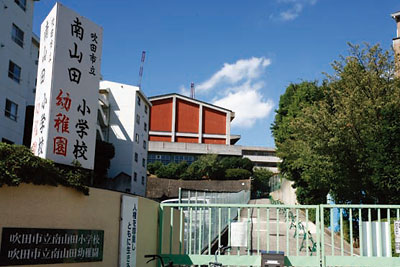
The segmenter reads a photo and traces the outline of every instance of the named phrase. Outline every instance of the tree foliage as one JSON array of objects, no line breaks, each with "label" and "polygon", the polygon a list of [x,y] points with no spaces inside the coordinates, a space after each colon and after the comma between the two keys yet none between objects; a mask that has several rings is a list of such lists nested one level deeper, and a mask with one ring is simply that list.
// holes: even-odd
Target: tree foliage
[{"label": "tree foliage", "polygon": [[88,184],[90,177],[90,172],[86,170],[79,168],[79,166],[71,166],[59,165],[50,160],[43,159],[33,155],[31,151],[27,147],[20,145],[11,145],[4,143],[0,143],[0,187],[4,185],[13,186],[17,186],[22,183],[31,183],[37,185],[49,185],[53,186],[62,185],[74,188],[88,195],[89,190],[86,184]]},{"label": "tree foliage", "polygon": [[253,178],[251,184],[251,191],[252,197],[262,197],[267,195],[270,191],[269,181],[270,179],[274,174],[270,171],[266,169],[262,169],[258,168],[254,170],[252,178]]},{"label": "tree foliage", "polygon": [[[253,164],[249,159],[237,157],[222,157],[215,154],[201,155],[196,161],[189,165],[186,162],[177,164],[175,163],[170,163],[167,165],[162,165],[161,162],[148,164],[148,169],[150,173],[155,173],[158,177],[174,179],[194,180],[203,179],[223,180],[224,179],[248,179],[251,174],[252,174]],[[234,171],[225,172],[229,169],[234,169]]]},{"label": "tree foliage", "polygon": [[295,182],[298,200],[304,204],[325,203],[328,191],[338,203],[398,203],[400,199],[399,191],[400,187],[400,131],[400,85],[398,79],[394,77],[394,63],[392,53],[381,49],[378,45],[361,47],[357,45],[350,45],[350,53],[332,64],[334,72],[319,86],[314,82],[306,82],[296,85],[290,85],[281,99],[272,130],[276,143],[278,156],[282,158],[281,170],[287,178]]}]

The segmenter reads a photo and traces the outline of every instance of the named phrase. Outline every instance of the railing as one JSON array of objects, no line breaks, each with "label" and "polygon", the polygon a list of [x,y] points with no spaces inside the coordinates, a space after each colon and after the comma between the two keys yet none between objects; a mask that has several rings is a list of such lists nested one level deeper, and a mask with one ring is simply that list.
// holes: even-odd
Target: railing
[{"label": "railing", "polygon": [[[221,208],[218,210],[214,208],[207,209],[203,207],[190,209],[183,206],[181,209],[183,213],[184,243],[184,253],[194,253],[203,252],[211,247],[209,243],[210,239],[212,245],[220,232],[225,230],[230,222],[238,215],[237,211],[229,212],[228,208]],[[247,204],[250,199],[250,191],[228,192],[192,191],[194,190],[179,189],[179,203],[186,204],[205,204],[206,206],[209,204]],[[210,232],[210,236],[206,236],[201,233],[207,233]],[[221,225],[218,224],[219,220]]]},{"label": "railing", "polygon": [[[237,266],[260,266],[261,254],[265,252],[273,253],[285,252],[285,266],[400,266],[400,256],[395,252],[400,250],[400,243],[395,243],[394,221],[400,221],[400,205],[283,205],[277,201],[273,204],[213,204],[209,203],[197,204],[161,204],[161,215],[166,207],[177,208],[180,212],[174,213],[180,217],[174,219],[172,210],[170,220],[164,223],[171,229],[170,236],[179,232],[179,253],[172,253],[166,254],[165,250],[160,249],[177,264],[186,265],[207,265],[214,257],[209,249],[213,244],[232,246],[231,252],[218,258],[224,265]],[[237,239],[238,235],[244,240],[243,244],[237,245]],[[334,215],[335,209],[339,210],[338,223]],[[226,227],[224,227],[224,215],[229,219]],[[338,232],[332,231],[334,225],[338,225]],[[216,227],[216,237],[213,236],[213,227]],[[193,196],[185,195],[189,199]],[[163,240],[167,243],[172,240]],[[204,226],[208,221],[208,227]],[[225,209],[226,215],[222,214]],[[184,238],[185,233],[188,237]]]},{"label": "railing", "polygon": [[[325,229],[325,233],[322,237],[322,242],[323,266],[341,266],[345,265],[358,266],[400,266],[400,261],[399,254],[394,253],[394,229],[393,224],[395,220],[400,220],[400,205],[320,205],[322,229]],[[338,233],[328,230],[325,227],[334,228],[335,223],[339,225],[339,229]],[[335,222],[334,209],[339,209],[339,222]]]},{"label": "railing", "polygon": [[[200,249],[205,238],[207,248],[211,247],[214,242],[219,245],[227,245],[232,247],[231,252],[218,258],[224,265],[239,266],[259,266],[261,262],[261,255],[264,251],[275,253],[284,250],[286,265],[295,266],[320,266],[320,241],[319,206],[315,205],[298,206],[265,204],[161,204],[161,212],[167,207],[179,208],[180,212],[178,220],[173,218],[173,211],[168,221],[171,231],[179,231],[180,237],[179,242],[180,248],[178,253],[165,255],[173,260],[175,264],[188,265],[204,265],[213,260],[213,256],[210,249],[204,250]],[[231,214],[237,214],[236,218],[229,221],[224,231],[222,209],[227,210],[227,217],[231,218]],[[296,225],[303,225],[305,231],[311,235],[303,235],[298,227],[293,229],[290,218],[290,213],[294,218]],[[195,235],[193,215],[197,213],[201,213],[197,220],[200,230]],[[310,213],[315,214],[317,224],[312,223],[309,219]],[[238,236],[242,236],[244,243],[240,245],[236,244]],[[215,226],[217,230],[217,236],[213,241],[212,230]],[[203,228],[204,222],[208,222],[212,227]],[[217,214],[217,221],[213,222],[213,214]],[[179,225],[173,225],[173,221],[180,221]],[[165,240],[161,240],[160,244],[169,242]],[[188,236],[187,240],[183,238],[184,234]],[[185,223],[184,217],[189,216]],[[225,231],[226,239],[222,238]],[[175,234],[170,232],[171,237]],[[315,243],[316,248],[312,249]]]}]

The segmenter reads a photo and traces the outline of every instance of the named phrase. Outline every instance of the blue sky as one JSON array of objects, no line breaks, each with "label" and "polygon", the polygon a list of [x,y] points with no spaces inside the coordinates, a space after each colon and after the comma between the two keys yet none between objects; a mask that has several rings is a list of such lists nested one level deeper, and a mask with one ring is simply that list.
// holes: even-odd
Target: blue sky
[{"label": "blue sky", "polygon": [[[393,0],[254,0],[171,0],[167,1],[95,0],[76,1],[68,0],[60,2],[103,27],[102,75],[104,79],[133,85],[137,85],[141,53],[144,49],[147,53],[142,84],[142,88],[147,96],[171,93],[187,93],[193,81],[196,86],[196,98],[222,106],[235,111],[236,117],[233,121],[232,134],[241,134],[242,138],[237,144],[275,147],[270,127],[274,119],[274,111],[278,106],[280,96],[291,82],[300,82],[304,80],[323,80],[323,72],[332,73],[330,64],[341,55],[346,55],[348,49],[347,42],[359,44],[366,42],[373,44],[380,43],[383,48],[390,49],[393,38],[396,34],[396,25],[390,14],[400,10],[400,2]],[[34,32],[39,35],[40,24],[56,2],[52,0],[43,0],[35,3],[34,20]]]}]

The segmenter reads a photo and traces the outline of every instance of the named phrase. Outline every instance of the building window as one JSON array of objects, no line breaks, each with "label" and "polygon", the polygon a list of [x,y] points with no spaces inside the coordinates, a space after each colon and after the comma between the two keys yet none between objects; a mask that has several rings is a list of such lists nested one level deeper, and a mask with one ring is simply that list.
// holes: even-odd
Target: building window
[{"label": "building window", "polygon": [[25,11],[26,11],[26,0],[15,0],[15,3],[19,6]]},{"label": "building window", "polygon": [[141,104],[141,100],[140,96],[137,96],[137,101],[139,107]]},{"label": "building window", "polygon": [[139,143],[139,135],[140,134],[136,133],[135,138],[136,143],[140,144]]},{"label": "building window", "polygon": [[144,123],[144,131],[147,132],[147,123]]},{"label": "building window", "polygon": [[11,34],[12,40],[16,43],[21,47],[23,48],[24,40],[24,33],[19,27],[14,24],[12,24],[12,30]]},{"label": "building window", "polygon": [[137,179],[137,174],[138,173],[134,172],[134,180],[136,183]]},{"label": "building window", "polygon": [[10,144],[10,145],[14,144],[14,142],[5,138],[2,138],[2,142],[5,143]]},{"label": "building window", "polygon": [[142,176],[142,185],[144,185],[144,176]]},{"label": "building window", "polygon": [[140,115],[138,114],[136,114],[136,123],[139,124],[140,124]]},{"label": "building window", "polygon": [[147,145],[145,140],[143,140],[143,148],[146,149]]},{"label": "building window", "polygon": [[18,83],[20,83],[21,69],[20,67],[10,60],[9,63],[8,77],[12,79]]},{"label": "building window", "polygon": [[149,113],[148,112],[148,106],[146,104],[144,108],[145,114]]},{"label": "building window", "polygon": [[138,162],[138,153],[135,152],[135,162]]},{"label": "building window", "polygon": [[17,121],[17,117],[18,105],[15,103],[7,99],[6,100],[6,105],[5,112],[5,116],[11,119],[12,120]]},{"label": "building window", "polygon": [[146,161],[143,157],[142,162],[142,166],[145,167],[146,163],[145,165]]}]

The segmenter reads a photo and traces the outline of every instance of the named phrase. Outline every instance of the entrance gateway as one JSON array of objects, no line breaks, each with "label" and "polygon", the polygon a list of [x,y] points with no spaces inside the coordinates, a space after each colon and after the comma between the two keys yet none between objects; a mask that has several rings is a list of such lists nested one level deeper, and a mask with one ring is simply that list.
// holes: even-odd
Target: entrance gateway
[{"label": "entrance gateway", "polygon": [[[231,246],[230,250],[223,255],[218,256],[218,261],[227,266],[265,266],[260,263],[265,262],[266,254],[275,256],[284,255],[284,266],[400,266],[400,257],[396,252],[393,244],[395,239],[394,222],[400,220],[400,205],[296,205],[252,204],[186,204],[166,203],[160,205],[160,255],[170,259],[177,265],[206,265],[213,260],[215,248],[223,246]],[[338,223],[334,215],[335,208],[339,214]]]}]

